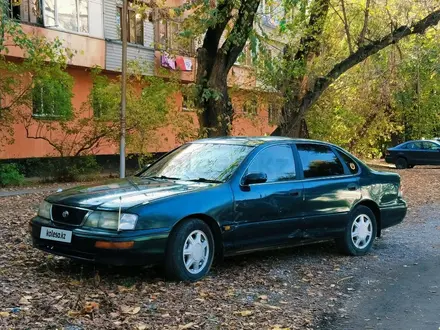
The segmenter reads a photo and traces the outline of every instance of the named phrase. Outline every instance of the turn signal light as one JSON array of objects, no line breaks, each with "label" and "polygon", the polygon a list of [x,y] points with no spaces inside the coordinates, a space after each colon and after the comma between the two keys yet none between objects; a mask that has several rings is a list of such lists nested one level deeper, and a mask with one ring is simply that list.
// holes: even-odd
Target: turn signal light
[{"label": "turn signal light", "polygon": [[96,241],[95,246],[96,248],[105,249],[129,249],[133,247],[134,245],[134,241],[120,242],[112,242],[100,241]]}]

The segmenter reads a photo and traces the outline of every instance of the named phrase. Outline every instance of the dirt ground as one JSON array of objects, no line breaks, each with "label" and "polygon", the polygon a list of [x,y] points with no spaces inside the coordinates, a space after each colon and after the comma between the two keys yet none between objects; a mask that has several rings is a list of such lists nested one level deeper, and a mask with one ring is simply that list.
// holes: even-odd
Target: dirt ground
[{"label": "dirt ground", "polygon": [[[384,243],[387,238],[379,239],[368,256],[357,258],[341,256],[332,242],[284,250],[261,253],[227,259],[223,264],[215,266],[208,277],[196,284],[165,282],[156,268],[113,268],[77,264],[66,259],[49,255],[32,248],[28,230],[28,222],[35,214],[40,202],[48,192],[39,193],[37,188],[34,193],[0,198],[0,329],[7,329],[259,329],[308,329],[325,328],[326,320],[333,322],[344,313],[345,303],[354,297],[357,288],[351,280],[354,276],[362,276],[362,269],[367,265],[386,266],[387,256],[391,256],[400,247]],[[404,194],[409,204],[409,213],[404,223],[396,227],[396,235],[405,236],[404,226],[423,226],[426,207],[440,206],[440,168],[421,167],[410,170],[400,171],[404,188]]]}]

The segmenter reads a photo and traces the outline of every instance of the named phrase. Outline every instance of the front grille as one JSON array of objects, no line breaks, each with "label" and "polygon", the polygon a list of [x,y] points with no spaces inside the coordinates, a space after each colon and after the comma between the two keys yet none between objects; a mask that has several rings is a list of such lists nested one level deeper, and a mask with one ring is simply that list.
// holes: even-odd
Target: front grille
[{"label": "front grille", "polygon": [[88,212],[88,210],[80,209],[77,208],[58,205],[52,205],[52,219],[54,222],[77,226],[81,224],[84,218]]}]

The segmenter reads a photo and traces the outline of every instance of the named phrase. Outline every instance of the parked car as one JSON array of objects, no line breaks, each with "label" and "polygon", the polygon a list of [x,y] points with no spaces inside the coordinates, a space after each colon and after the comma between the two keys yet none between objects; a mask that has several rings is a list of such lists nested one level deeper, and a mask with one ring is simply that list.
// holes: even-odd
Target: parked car
[{"label": "parked car", "polygon": [[417,165],[440,165],[440,141],[434,140],[418,140],[414,141],[409,141],[392,148],[387,149],[385,160],[388,163],[395,164],[396,168],[400,169],[411,168]]},{"label": "parked car", "polygon": [[317,141],[270,137],[257,138],[229,137],[201,140],[185,144],[167,154],[133,177],[109,181],[99,185],[80,186],[53,194],[42,202],[37,215],[31,222],[33,245],[46,252],[81,260],[117,265],[130,265],[163,263],[168,277],[180,280],[198,280],[208,273],[215,256],[219,258],[269,248],[285,247],[324,240],[335,239],[339,248],[346,254],[357,256],[366,254],[383,229],[401,223],[407,212],[407,204],[402,198],[399,174],[374,171],[356,158],[337,146]]}]

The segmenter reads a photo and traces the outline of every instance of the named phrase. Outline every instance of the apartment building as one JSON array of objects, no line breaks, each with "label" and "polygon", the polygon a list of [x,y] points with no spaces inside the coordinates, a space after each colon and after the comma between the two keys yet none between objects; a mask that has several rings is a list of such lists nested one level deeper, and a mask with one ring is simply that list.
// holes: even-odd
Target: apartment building
[{"label": "apartment building", "polygon": [[[74,80],[72,104],[77,111],[88,98],[92,86],[91,69],[97,66],[104,69],[103,74],[116,77],[120,71],[122,54],[121,25],[122,2],[118,0],[9,0],[11,18],[20,22],[26,33],[44,36],[50,39],[58,38],[68,47],[78,53],[69,61],[67,70]],[[175,70],[175,66],[181,67],[180,78],[183,84],[194,83],[196,75],[196,41],[183,46],[179,44],[175,37],[179,31],[181,25],[177,22],[164,20],[152,22],[130,9],[128,15],[128,60],[138,60],[146,64],[145,75],[160,75],[161,70]],[[237,87],[232,95],[234,110],[239,114],[234,121],[233,135],[262,135],[273,131],[274,111],[269,104],[257,104],[250,106],[246,100],[249,93],[258,86],[249,58],[248,49],[244,53],[229,74],[229,85]],[[17,123],[14,127],[14,143],[0,150],[0,159],[43,157],[53,154],[53,149],[46,141],[27,138],[23,125]],[[159,133],[164,137],[151,146],[151,152],[164,152],[176,146],[177,142],[171,130],[164,129]],[[93,151],[98,154],[115,154],[119,151],[116,145],[107,145]],[[182,95],[175,95],[175,102],[180,111],[191,111]],[[11,48],[7,57],[18,60],[23,57],[19,50]],[[169,61],[161,49],[171,49],[178,55]],[[170,0],[166,3],[171,6],[179,5],[182,0]],[[261,11],[270,14],[271,9],[263,5]],[[269,29],[275,23],[270,20],[265,20]],[[197,115],[193,113],[195,130],[197,127]],[[256,113],[253,119],[245,114]],[[38,113],[34,118],[38,121]],[[91,117],[93,113],[86,114]]]}]

